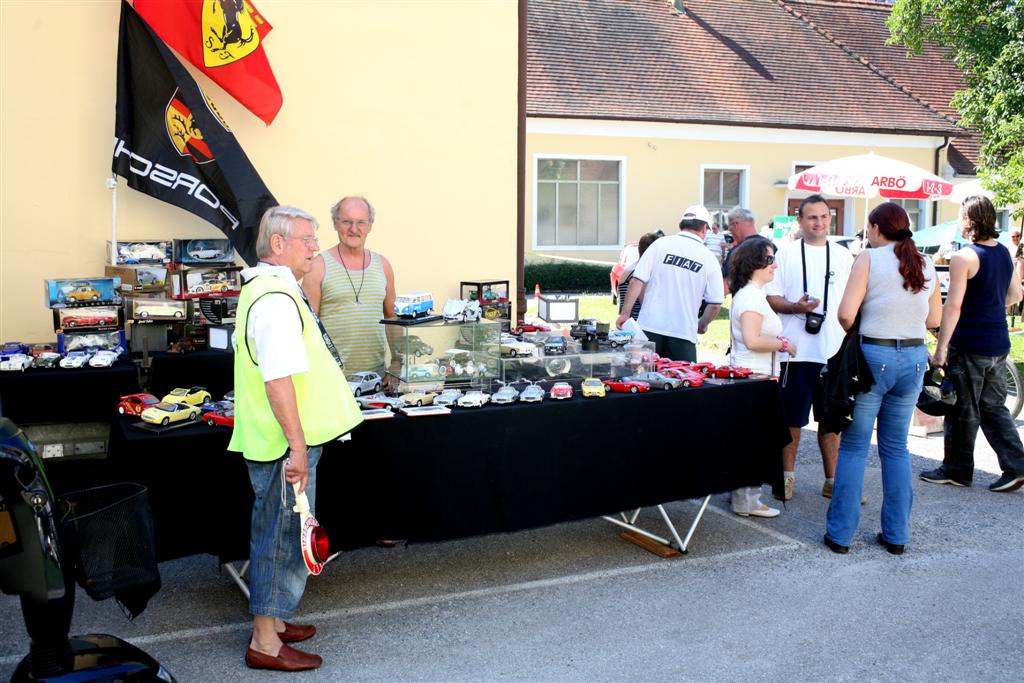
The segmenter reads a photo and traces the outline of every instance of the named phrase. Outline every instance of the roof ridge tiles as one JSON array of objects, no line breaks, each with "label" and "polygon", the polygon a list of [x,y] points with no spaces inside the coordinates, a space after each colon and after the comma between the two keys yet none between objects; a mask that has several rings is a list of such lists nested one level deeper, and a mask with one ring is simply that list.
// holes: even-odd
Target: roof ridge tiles
[{"label": "roof ridge tiles", "polygon": [[[889,74],[867,57],[863,56],[829,31],[821,27],[812,19],[797,8],[790,4],[790,0],[776,0],[777,4],[785,11],[804,23],[810,28],[824,37],[849,56],[860,63],[886,82],[934,114],[955,125],[957,121],[938,110],[908,87]],[[832,2],[831,4],[846,4],[850,5],[871,4],[883,4],[881,3],[866,3],[862,0],[856,2],[848,0],[841,2]],[[803,4],[815,4],[824,5],[825,3],[812,0],[797,0]]]}]

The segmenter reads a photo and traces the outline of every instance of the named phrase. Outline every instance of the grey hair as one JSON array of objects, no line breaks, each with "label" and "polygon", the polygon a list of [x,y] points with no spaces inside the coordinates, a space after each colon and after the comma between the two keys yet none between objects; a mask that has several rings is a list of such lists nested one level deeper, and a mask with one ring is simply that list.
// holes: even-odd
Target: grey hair
[{"label": "grey hair", "polygon": [[754,214],[748,209],[743,208],[739,206],[735,206],[727,213],[726,218],[727,223],[736,222],[754,222]]},{"label": "grey hair", "polygon": [[256,243],[256,250],[258,258],[265,258],[273,255],[271,244],[272,235],[279,234],[286,238],[292,237],[292,222],[296,219],[306,219],[312,224],[314,231],[318,228],[318,221],[312,214],[292,206],[277,206],[269,209],[265,212],[260,222],[258,235]]},{"label": "grey hair", "polygon": [[340,218],[340,208],[343,202],[347,200],[360,200],[366,205],[369,215],[369,221],[372,225],[375,221],[375,209],[367,198],[359,195],[349,196],[344,197],[331,207],[331,214],[332,222],[336,225]]}]

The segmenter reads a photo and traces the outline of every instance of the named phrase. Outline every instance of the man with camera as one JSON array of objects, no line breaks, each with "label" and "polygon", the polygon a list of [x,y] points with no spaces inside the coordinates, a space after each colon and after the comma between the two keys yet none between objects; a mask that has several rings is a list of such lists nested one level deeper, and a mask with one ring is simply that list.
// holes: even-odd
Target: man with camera
[{"label": "man with camera", "polygon": [[[783,451],[785,488],[775,496],[784,500],[792,499],[795,481],[795,462],[802,428],[808,424],[812,405],[817,420],[821,410],[822,400],[821,372],[830,357],[836,353],[845,334],[837,319],[837,311],[845,289],[853,263],[853,257],[845,247],[832,244],[827,239],[831,222],[830,208],[823,196],[814,194],[801,201],[797,213],[801,238],[782,248],[776,256],[777,269],[774,280],[765,285],[768,303],[780,316],[783,322],[782,336],[795,342],[798,351],[795,357],[783,356],[780,375],[780,391],[786,418],[793,440]],[[817,432],[825,479],[821,494],[830,499],[838,454],[839,435]]]}]

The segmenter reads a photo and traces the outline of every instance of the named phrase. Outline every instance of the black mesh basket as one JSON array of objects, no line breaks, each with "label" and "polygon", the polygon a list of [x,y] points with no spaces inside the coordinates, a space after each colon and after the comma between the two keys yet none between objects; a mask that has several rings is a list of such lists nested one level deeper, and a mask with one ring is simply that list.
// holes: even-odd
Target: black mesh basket
[{"label": "black mesh basket", "polygon": [[68,493],[60,498],[62,513],[62,539],[66,563],[74,569],[77,582],[94,600],[104,600],[120,593],[159,584],[159,574],[156,560],[153,519],[148,500],[146,487],[136,483],[117,483]]}]

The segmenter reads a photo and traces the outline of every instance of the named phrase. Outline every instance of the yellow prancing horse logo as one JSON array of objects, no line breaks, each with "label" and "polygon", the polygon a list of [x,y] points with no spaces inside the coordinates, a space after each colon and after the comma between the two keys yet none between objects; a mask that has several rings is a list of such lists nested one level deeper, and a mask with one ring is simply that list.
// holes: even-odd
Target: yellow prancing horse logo
[{"label": "yellow prancing horse logo", "polygon": [[207,68],[230,64],[249,55],[259,47],[260,37],[257,26],[264,23],[263,18],[247,0],[204,0],[202,11],[202,29],[204,64]]}]

